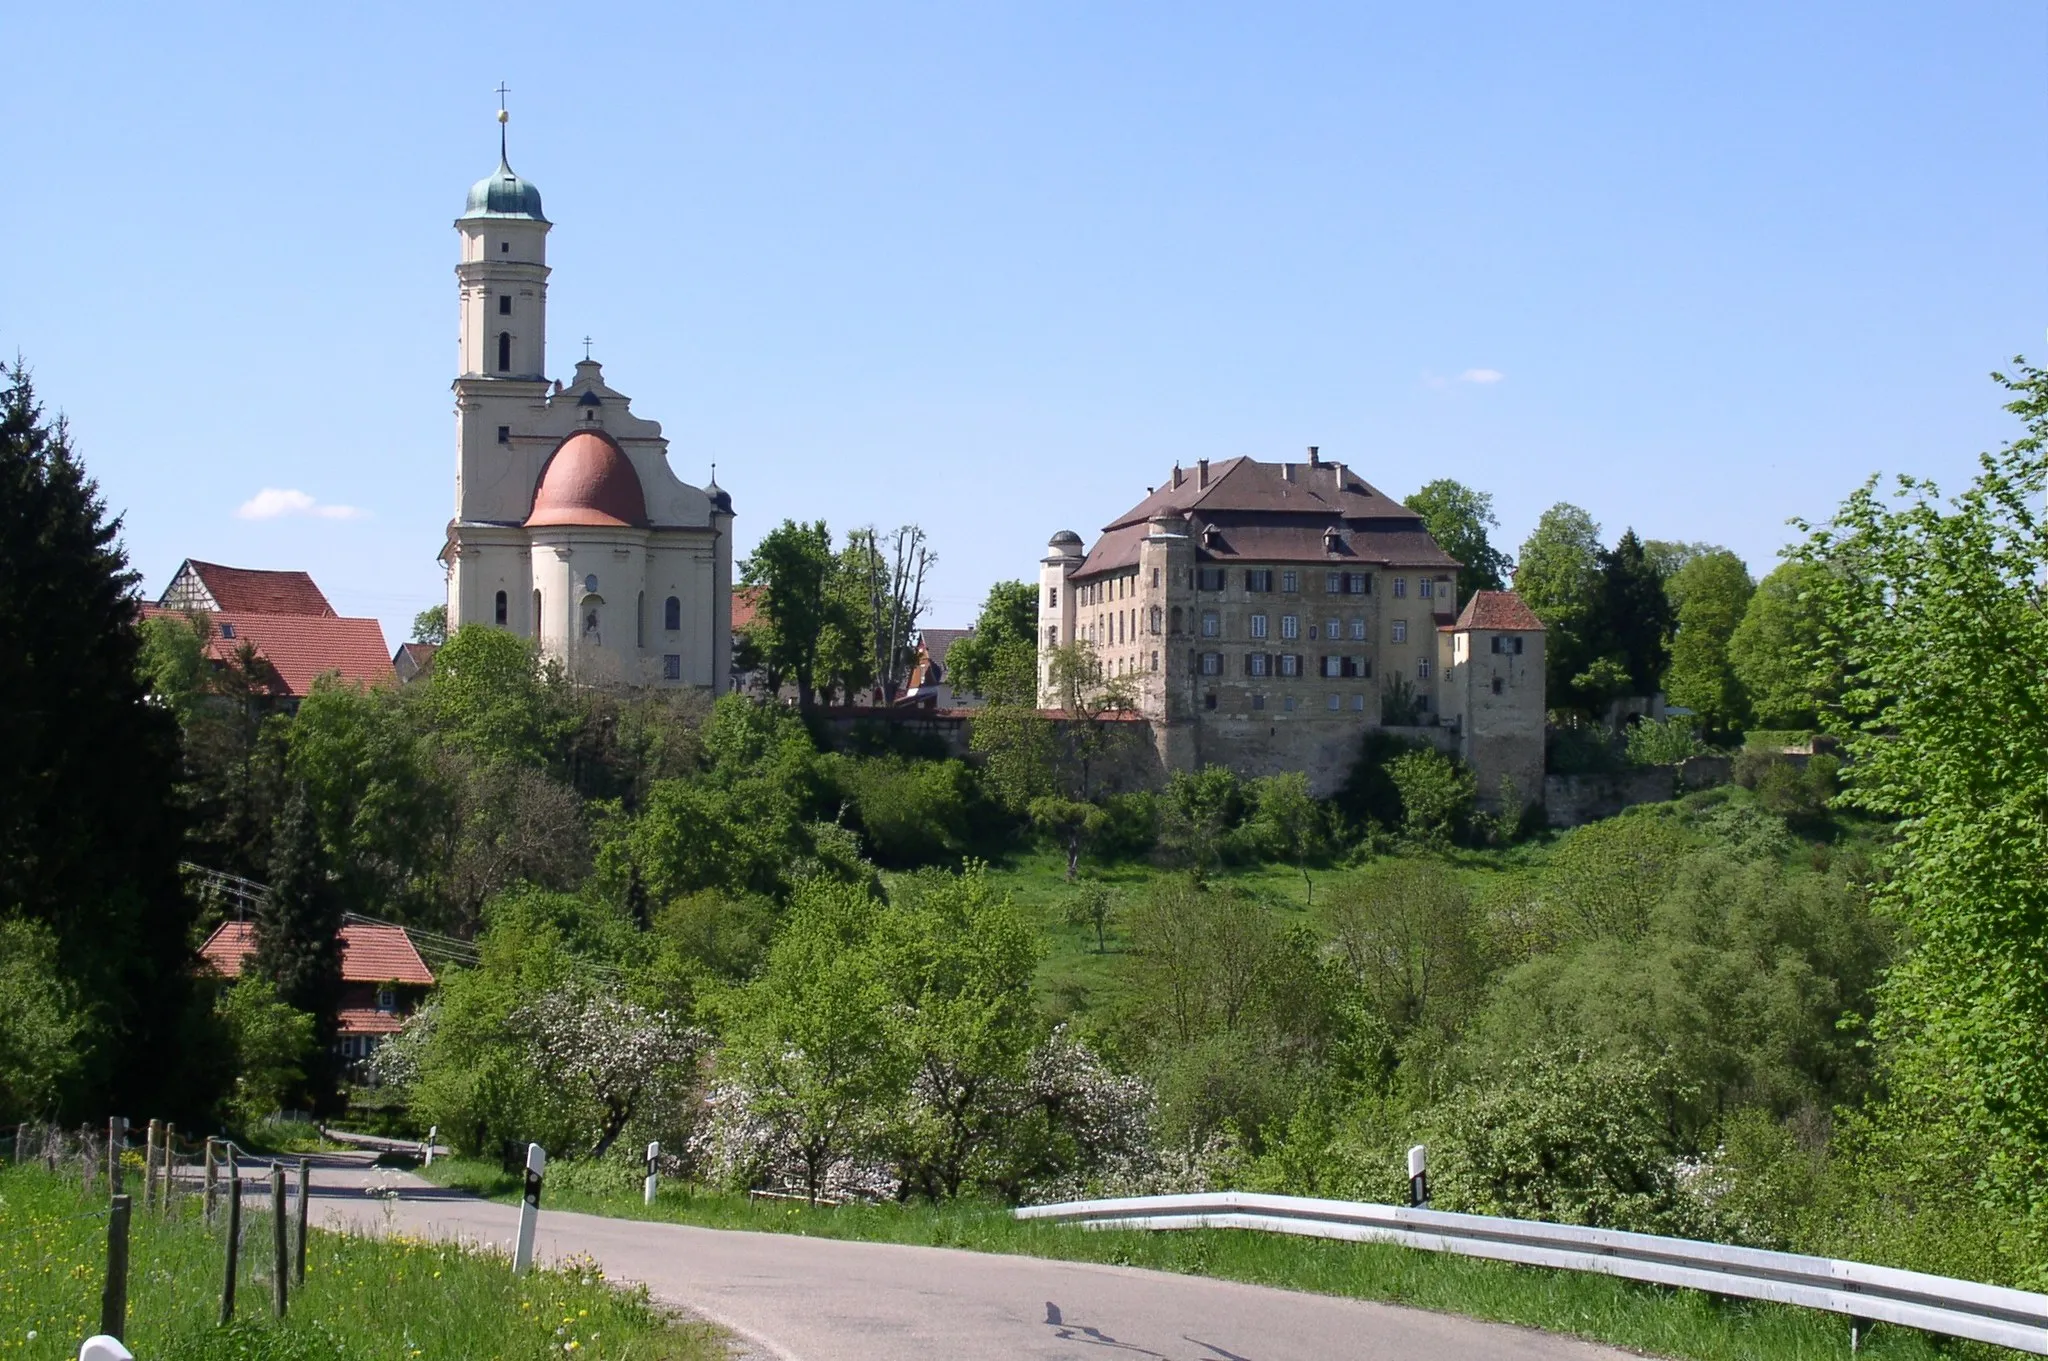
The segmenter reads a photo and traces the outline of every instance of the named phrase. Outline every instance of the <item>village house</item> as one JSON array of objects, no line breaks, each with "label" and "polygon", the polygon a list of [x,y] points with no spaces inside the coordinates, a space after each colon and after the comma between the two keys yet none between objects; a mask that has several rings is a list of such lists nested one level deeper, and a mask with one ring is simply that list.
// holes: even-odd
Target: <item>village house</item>
[{"label": "village house", "polygon": [[1055,534],[1040,565],[1040,703],[1053,710],[1063,702],[1053,657],[1064,644],[1083,644],[1107,679],[1123,680],[1168,772],[1221,764],[1248,778],[1302,770],[1318,795],[1333,792],[1355,762],[1368,729],[1389,726],[1460,756],[1476,771],[1483,801],[1495,803],[1507,786],[1522,803],[1541,796],[1544,718],[1543,625],[1513,593],[1480,593],[1459,613],[1455,561],[1436,543],[1416,514],[1312,446],[1303,462],[1261,462],[1247,457],[1174,469],[1163,483],[1107,526],[1091,546],[1070,529]]},{"label": "village house", "polygon": [[317,678],[329,674],[347,682],[371,685],[390,683],[394,673],[380,624],[376,619],[340,617],[307,572],[239,568],[189,559],[183,562],[156,603],[140,606],[144,618],[193,618],[207,627],[207,655],[218,665],[227,665],[246,648],[264,660],[273,674],[274,698],[290,709],[308,694]]},{"label": "village house", "polygon": [[[366,1061],[386,1038],[398,1032],[437,981],[402,927],[352,922],[341,927],[343,987],[335,1052],[347,1062]],[[200,949],[204,967],[222,979],[233,980],[241,974],[256,949],[254,924],[244,921],[230,921],[217,928]]]}]

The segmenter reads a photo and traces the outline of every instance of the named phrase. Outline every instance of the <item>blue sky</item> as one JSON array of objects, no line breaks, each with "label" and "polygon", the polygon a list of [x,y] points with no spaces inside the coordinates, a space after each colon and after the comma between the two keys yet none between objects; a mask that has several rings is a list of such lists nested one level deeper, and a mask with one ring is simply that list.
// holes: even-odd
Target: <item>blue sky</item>
[{"label": "blue sky", "polygon": [[[1093,533],[1181,460],[1294,456],[1312,442],[1397,496],[1446,475],[1494,493],[1510,552],[1552,501],[1583,504],[1609,532],[1723,542],[1766,569],[1793,515],[1820,516],[1871,471],[1911,471],[1955,483],[2012,429],[1986,371],[2043,345],[2048,13],[2038,5],[1242,5],[1037,3],[857,6],[14,6],[0,30],[0,119],[10,131],[0,222],[0,348],[27,356],[49,403],[66,411],[153,594],[183,557],[311,570],[343,612],[378,615],[393,643],[443,588],[435,556],[452,503],[455,215],[468,185],[495,165],[494,86],[511,86],[513,166],[542,186],[553,231],[550,369],[566,375],[587,332],[611,382],[666,428],[677,473],[701,484],[712,461],[739,508],[739,550],[783,517],[926,526],[941,557],[932,624],[966,624],[992,580],[1028,575],[1054,529]],[[268,488],[279,514],[237,516]]]}]

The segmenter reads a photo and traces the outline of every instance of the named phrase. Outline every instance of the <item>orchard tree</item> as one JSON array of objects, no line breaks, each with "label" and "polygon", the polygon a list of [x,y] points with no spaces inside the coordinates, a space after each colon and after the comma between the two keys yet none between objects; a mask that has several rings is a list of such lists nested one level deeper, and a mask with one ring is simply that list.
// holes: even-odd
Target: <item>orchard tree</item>
[{"label": "orchard tree", "polygon": [[189,1034],[195,907],[181,883],[180,734],[175,710],[152,700],[141,671],[134,575],[119,544],[120,519],[110,515],[74,450],[63,421],[46,419],[25,365],[0,366],[0,707],[8,732],[0,747],[0,919],[36,922],[54,937],[58,985],[91,999],[95,1026],[66,1101],[79,1112],[129,1108],[197,1118],[209,1103],[211,1079],[193,1071],[202,1049]]},{"label": "orchard tree", "polygon": [[1431,481],[1406,499],[1406,505],[1422,516],[1425,527],[1443,550],[1461,562],[1457,580],[1458,602],[1466,601],[1477,590],[1505,591],[1509,575],[1514,569],[1513,561],[1491,544],[1488,531],[1499,527],[1490,493],[1480,492],[1449,478]]},{"label": "orchard tree", "polygon": [[692,1087],[695,1060],[707,1038],[666,1011],[650,1009],[622,996],[614,983],[599,983],[586,976],[561,985],[513,1012],[507,1024],[524,1039],[534,1070],[546,1081],[575,1096],[579,1107],[587,1110],[589,1146],[582,1156],[601,1159],[635,1121],[665,1129],[679,1122],[681,1103]]}]

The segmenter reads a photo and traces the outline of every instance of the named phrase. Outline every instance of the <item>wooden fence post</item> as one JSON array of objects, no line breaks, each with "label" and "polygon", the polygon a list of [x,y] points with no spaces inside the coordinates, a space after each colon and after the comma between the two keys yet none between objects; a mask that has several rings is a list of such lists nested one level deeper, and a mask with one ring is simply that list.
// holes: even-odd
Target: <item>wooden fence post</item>
[{"label": "wooden fence post", "polygon": [[145,1152],[145,1175],[143,1205],[146,1210],[154,1208],[157,1195],[157,1160],[159,1143],[162,1131],[162,1125],[159,1119],[152,1118],[147,1125]]},{"label": "wooden fence post", "polygon": [[290,1271],[285,1176],[282,1164],[274,1161],[270,1170],[273,1264],[273,1304],[275,1316],[282,1319],[287,1312],[287,1290]]},{"label": "wooden fence post", "polygon": [[210,1226],[216,1221],[219,1184],[219,1167],[216,1151],[216,1140],[210,1135],[205,1142],[203,1196],[203,1217],[206,1225]]},{"label": "wooden fence post", "polygon": [[161,1156],[162,1168],[162,1185],[160,1191],[159,1212],[168,1214],[171,1199],[172,1183],[175,1170],[175,1126],[167,1121],[163,1127]]},{"label": "wooden fence post", "polygon": [[125,1143],[127,1124],[125,1117],[113,1116],[108,1120],[108,1153],[110,1193],[117,1196],[122,1193],[123,1175],[121,1156]]},{"label": "wooden fence post", "polygon": [[238,1271],[238,1257],[241,1222],[241,1181],[238,1173],[232,1170],[227,1182],[229,1198],[227,1211],[225,1269],[220,1318],[221,1325],[225,1325],[233,1319]]},{"label": "wooden fence post", "polygon": [[295,1265],[295,1282],[302,1286],[306,1276],[307,1244],[306,1239],[309,1214],[310,1166],[308,1159],[300,1158],[298,1165],[298,1198],[296,1218],[297,1223]]},{"label": "wooden fence post", "polygon": [[124,1336],[126,1308],[131,1200],[127,1195],[114,1195],[111,1199],[108,1223],[106,1272],[102,1291],[100,1333],[118,1339]]}]

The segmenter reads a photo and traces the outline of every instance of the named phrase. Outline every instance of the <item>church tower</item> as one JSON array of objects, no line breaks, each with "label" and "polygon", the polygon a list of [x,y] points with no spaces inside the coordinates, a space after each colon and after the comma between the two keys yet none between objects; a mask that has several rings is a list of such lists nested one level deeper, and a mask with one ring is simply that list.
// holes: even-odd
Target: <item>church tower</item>
[{"label": "church tower", "polygon": [[459,236],[456,509],[441,556],[449,580],[449,627],[483,623],[529,639],[580,684],[727,689],[729,684],[732,501],[721,488],[687,485],[673,474],[660,424],[632,413],[629,397],[606,384],[600,364],[586,354],[568,385],[547,378],[545,341],[548,222],[538,189],[510,168],[501,108],[501,157],[497,170],[471,187],[464,212],[454,223]]},{"label": "church tower", "polygon": [[487,464],[508,454],[512,434],[546,398],[546,238],[551,226],[543,213],[539,189],[510,169],[506,141],[507,111],[500,109],[501,155],[498,171],[471,186],[464,214],[454,223],[461,237],[461,258],[457,268],[460,309],[458,376],[455,383],[461,456],[457,486],[456,519],[490,518],[471,498],[496,480]]}]

